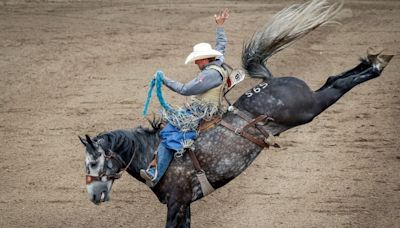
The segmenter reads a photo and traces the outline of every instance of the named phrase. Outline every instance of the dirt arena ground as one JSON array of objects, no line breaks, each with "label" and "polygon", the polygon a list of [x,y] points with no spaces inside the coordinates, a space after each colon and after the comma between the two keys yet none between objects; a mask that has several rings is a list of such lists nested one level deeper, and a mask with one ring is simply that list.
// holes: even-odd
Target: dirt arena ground
[{"label": "dirt arena ground", "polygon": [[[194,44],[203,41],[214,43],[214,13],[225,7],[231,8],[231,17],[225,26],[229,42],[226,58],[231,65],[239,66],[243,41],[281,9],[297,1],[178,1],[13,1],[1,0],[0,5],[0,151],[0,227],[164,227],[166,209],[146,186],[126,175],[114,184],[110,202],[97,207],[88,200],[84,180],[84,149],[76,136],[89,134],[93,136],[103,131],[147,124],[141,115],[149,81],[156,70],[161,68],[169,77],[187,82],[196,72],[196,66],[182,64]],[[355,88],[311,123],[291,130],[281,135],[278,140],[282,148],[265,150],[243,174],[223,188],[192,205],[192,227],[400,227],[400,133],[398,121],[400,114],[400,89],[399,56],[392,61],[380,78],[370,81]],[[320,28],[270,60],[269,65],[275,76],[295,75],[307,82],[313,89],[317,89],[328,77],[355,66],[369,45],[381,45],[396,53],[400,51],[400,0],[347,0],[337,20],[341,23]],[[230,95],[232,99],[259,81],[247,80]],[[182,97],[166,91],[167,101],[176,104],[184,103]]]}]

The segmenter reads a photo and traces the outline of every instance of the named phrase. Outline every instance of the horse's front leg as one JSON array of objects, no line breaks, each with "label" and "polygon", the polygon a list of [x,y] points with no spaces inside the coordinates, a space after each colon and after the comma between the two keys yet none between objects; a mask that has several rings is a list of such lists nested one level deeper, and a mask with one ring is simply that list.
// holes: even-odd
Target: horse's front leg
[{"label": "horse's front leg", "polygon": [[191,220],[191,214],[190,205],[188,205],[186,209],[185,215],[184,218],[184,227],[186,228],[190,228]]},{"label": "horse's front leg", "polygon": [[175,201],[168,203],[167,221],[166,226],[168,228],[190,228],[190,203],[188,204],[182,204]]}]

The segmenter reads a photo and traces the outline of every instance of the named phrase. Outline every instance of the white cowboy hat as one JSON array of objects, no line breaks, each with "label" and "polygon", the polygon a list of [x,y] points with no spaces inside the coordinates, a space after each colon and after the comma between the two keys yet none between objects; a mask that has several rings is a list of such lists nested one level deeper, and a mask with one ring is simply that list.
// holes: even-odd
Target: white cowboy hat
[{"label": "white cowboy hat", "polygon": [[212,49],[211,45],[207,43],[198,43],[200,44],[196,44],[193,48],[193,52],[189,54],[189,55],[186,59],[185,64],[201,59],[205,59],[215,57],[224,55],[222,53],[216,50]]}]

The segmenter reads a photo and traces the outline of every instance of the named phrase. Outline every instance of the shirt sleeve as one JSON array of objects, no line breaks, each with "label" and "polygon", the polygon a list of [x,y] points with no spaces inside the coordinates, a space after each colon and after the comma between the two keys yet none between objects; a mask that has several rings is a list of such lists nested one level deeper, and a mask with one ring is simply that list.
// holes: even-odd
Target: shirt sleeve
[{"label": "shirt sleeve", "polygon": [[166,77],[164,77],[163,82],[167,87],[173,91],[185,96],[196,95],[201,94],[209,90],[218,86],[222,83],[222,78],[218,71],[217,71],[213,69],[206,69],[208,70],[204,70],[197,75],[197,77],[185,84],[172,80]]},{"label": "shirt sleeve", "polygon": [[[215,49],[223,54],[225,54],[225,51],[227,43],[227,38],[225,34],[224,28],[222,27],[217,27],[216,32],[216,42]],[[220,62],[224,62],[224,56],[220,56],[215,59],[222,61]]]}]

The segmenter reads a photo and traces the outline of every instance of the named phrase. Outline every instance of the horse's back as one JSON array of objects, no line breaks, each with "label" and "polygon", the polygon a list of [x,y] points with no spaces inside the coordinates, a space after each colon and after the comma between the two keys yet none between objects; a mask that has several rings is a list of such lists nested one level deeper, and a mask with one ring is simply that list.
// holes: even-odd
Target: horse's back
[{"label": "horse's back", "polygon": [[246,110],[255,115],[267,115],[273,118],[276,122],[288,125],[303,123],[307,123],[313,119],[304,111],[312,109],[315,103],[314,93],[304,81],[294,77],[286,76],[288,77],[275,77],[263,82],[249,90],[245,94],[241,96],[235,104],[236,107],[242,110]]}]

